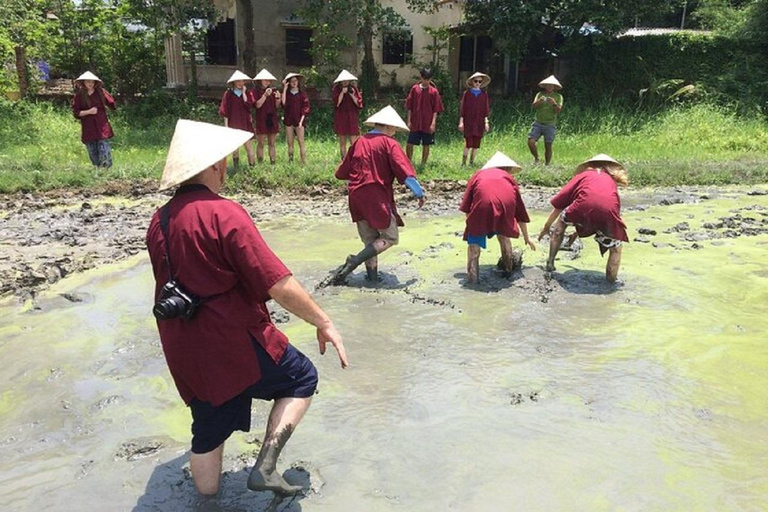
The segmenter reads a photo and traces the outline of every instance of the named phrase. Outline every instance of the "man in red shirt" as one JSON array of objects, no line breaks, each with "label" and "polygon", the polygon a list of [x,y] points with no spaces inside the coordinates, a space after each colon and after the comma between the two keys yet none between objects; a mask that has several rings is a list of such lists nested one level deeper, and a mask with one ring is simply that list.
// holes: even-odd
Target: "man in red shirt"
[{"label": "man in red shirt", "polygon": [[[206,497],[218,493],[224,442],[236,430],[249,431],[251,399],[274,400],[261,450],[248,481],[248,488],[290,495],[302,489],[288,484],[276,470],[276,462],[281,450],[306,411],[317,384],[317,372],[309,359],[289,344],[288,339],[272,324],[266,302],[272,298],[287,310],[315,326],[321,355],[329,342],[337,349],[342,367],[348,365],[342,339],[327,315],[318,307],[264,241],[247,212],[236,203],[217,195],[226,178],[226,157],[251,138],[253,133],[180,119],[174,133],[159,189],[164,190],[179,185],[174,197],[153,216],[146,237],[156,283],[155,314],[165,357],[180,395],[191,409],[192,425],[191,469],[197,490]],[[199,305],[192,315],[188,304],[194,302]],[[181,292],[168,291],[172,282]]]},{"label": "man in red shirt", "polygon": [[[566,226],[573,225],[579,238],[594,235],[602,255],[609,250],[609,256],[606,266],[606,280],[612,284],[616,281],[621,259],[622,244],[628,241],[626,227],[620,215],[621,207],[617,184],[626,186],[628,182],[626,170],[619,162],[605,154],[599,154],[577,166],[575,176],[550,201],[553,209],[537,240],[541,240],[545,235],[550,234],[550,248],[546,271],[551,272],[555,270],[554,259],[563,242]],[[571,244],[576,238],[572,237]]]},{"label": "man in red shirt", "polygon": [[408,158],[412,160],[413,152],[413,146],[423,144],[421,164],[425,165],[428,159],[430,148],[434,143],[434,136],[436,129],[437,116],[444,110],[440,94],[438,90],[431,81],[433,71],[429,68],[423,68],[420,72],[421,80],[412,87],[407,97],[405,104],[407,111],[407,126],[410,131],[407,142],[406,150]]},{"label": "man in red shirt", "polygon": [[397,212],[392,184],[396,178],[400,184],[405,184],[419,201],[419,208],[425,203],[425,195],[417,180],[413,166],[393,136],[398,131],[408,131],[407,127],[393,107],[389,105],[366,120],[365,124],[375,128],[354,142],[335,174],[336,179],[349,181],[349,207],[352,219],[357,225],[359,235],[366,247],[359,253],[348,257],[345,264],[319,286],[341,284],[352,271],[365,261],[367,278],[374,282],[378,280],[377,265],[377,256],[399,242],[398,227],[405,225]]}]

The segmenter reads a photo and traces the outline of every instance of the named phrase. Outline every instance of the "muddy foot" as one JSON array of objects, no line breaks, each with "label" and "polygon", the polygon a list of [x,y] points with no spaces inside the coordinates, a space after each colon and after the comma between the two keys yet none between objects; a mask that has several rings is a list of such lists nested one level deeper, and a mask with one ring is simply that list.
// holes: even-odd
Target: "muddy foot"
[{"label": "muddy foot", "polygon": [[330,275],[318,284],[317,288],[324,288],[330,286],[338,286],[343,284],[352,270],[350,267],[350,260],[355,256],[349,255],[344,265],[339,267]]},{"label": "muddy foot", "polygon": [[547,263],[545,267],[545,271],[548,272],[554,272],[556,269],[555,265],[552,263]]},{"label": "muddy foot", "polygon": [[267,472],[260,468],[254,467],[249,476],[247,487],[253,491],[270,491],[280,495],[287,496],[297,494],[303,490],[302,486],[298,485],[292,485],[285,481],[283,477],[275,471]]}]

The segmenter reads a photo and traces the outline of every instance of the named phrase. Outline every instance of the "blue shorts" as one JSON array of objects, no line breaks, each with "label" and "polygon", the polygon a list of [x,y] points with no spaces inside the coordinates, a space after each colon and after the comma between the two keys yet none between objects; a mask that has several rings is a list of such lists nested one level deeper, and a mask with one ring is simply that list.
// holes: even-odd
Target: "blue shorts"
[{"label": "blue shorts", "polygon": [[434,133],[421,132],[417,131],[411,131],[408,136],[407,143],[411,145],[433,145],[435,142],[435,137]]},{"label": "blue shorts", "polygon": [[554,125],[544,125],[535,120],[528,135],[528,139],[538,140],[543,134],[545,143],[551,143],[554,141],[557,129]]},{"label": "blue shorts", "polygon": [[214,406],[209,403],[194,399],[189,404],[192,416],[192,452],[198,454],[208,453],[226,441],[234,431],[238,430],[246,432],[250,431],[251,407],[252,399],[271,400],[289,397],[305,398],[310,397],[315,393],[318,381],[317,371],[312,362],[302,353],[289,344],[279,364],[275,364],[273,360],[257,342],[253,341],[254,349],[258,358],[262,375],[261,379],[237,396],[218,406]]},{"label": "blue shorts", "polygon": [[487,245],[486,244],[486,240],[491,238],[495,236],[495,233],[490,233],[492,234],[476,236],[467,235],[467,240],[466,240],[468,244],[472,244],[479,245],[482,249],[486,249]]}]

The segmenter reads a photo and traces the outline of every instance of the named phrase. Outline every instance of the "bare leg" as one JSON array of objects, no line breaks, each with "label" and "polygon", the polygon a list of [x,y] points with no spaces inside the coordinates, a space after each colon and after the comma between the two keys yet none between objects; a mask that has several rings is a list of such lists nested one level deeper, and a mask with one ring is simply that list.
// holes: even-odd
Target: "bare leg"
[{"label": "bare leg", "polygon": [[412,161],[413,151],[414,151],[414,147],[412,144],[408,143],[406,145],[406,153],[408,158]]},{"label": "bare leg", "polygon": [[514,269],[514,255],[510,238],[501,235],[497,235],[501,251],[503,265],[504,269],[503,273],[504,277],[510,277]]},{"label": "bare leg", "polygon": [[293,162],[294,150],[294,133],[295,128],[293,127],[286,126],[286,141],[288,149],[288,154],[289,162]]},{"label": "bare leg", "polygon": [[202,454],[190,453],[190,467],[196,488],[199,493],[207,496],[216,494],[219,489],[219,485],[222,467],[222,462],[224,443],[209,452]]},{"label": "bare leg", "polygon": [[554,224],[550,233],[550,247],[547,264],[546,265],[546,271],[549,272],[556,270],[554,264],[555,258],[563,240],[566,226],[562,219],[558,219]]},{"label": "bare leg", "polygon": [[621,258],[622,247],[620,246],[609,249],[609,255],[608,260],[606,266],[606,280],[610,283],[615,283],[620,266]]},{"label": "bare leg", "polygon": [[426,165],[429,156],[430,150],[430,146],[428,145],[423,145],[422,148],[422,156],[421,163],[422,165]]},{"label": "bare leg", "polygon": [[239,149],[236,150],[236,151],[232,153],[233,166],[235,170],[236,171],[239,165]]},{"label": "bare leg", "polygon": [[480,246],[476,244],[468,244],[467,257],[467,265],[468,283],[473,284],[477,283],[479,278],[479,258],[482,250]]},{"label": "bare leg", "polygon": [[468,151],[469,153],[469,148],[465,146],[463,150],[462,161],[462,166],[466,165],[467,161]]},{"label": "bare leg", "polygon": [[248,140],[244,145],[245,145],[245,147],[248,158],[249,165],[252,166],[255,164],[255,160],[254,155],[252,140]]},{"label": "bare leg", "polygon": [[276,138],[277,134],[272,133],[267,135],[268,141],[268,149],[270,161],[271,164],[275,164],[276,160]]},{"label": "bare leg", "polygon": [[472,148],[470,152],[470,165],[474,165],[477,149],[478,148]]},{"label": "bare leg", "polygon": [[359,135],[351,135],[350,137],[349,135],[350,145],[350,146],[356,142],[357,139],[358,141]]},{"label": "bare leg", "polygon": [[301,486],[295,486],[288,484],[276,470],[277,460],[283,448],[310,405],[311,398],[280,398],[274,402],[269,418],[264,441],[255,465],[250,474],[247,485],[249,489],[256,491],[272,491],[279,494],[294,494],[302,490]]},{"label": "bare leg", "polygon": [[534,158],[534,162],[538,164],[539,158],[538,152],[536,144],[536,140],[529,138],[528,141],[528,146],[531,153]]},{"label": "bare leg", "polygon": [[305,134],[305,126],[300,126],[296,128],[296,132],[299,144],[300,158],[301,164],[305,166],[306,160],[306,153],[304,136]]},{"label": "bare leg", "polygon": [[347,150],[346,144],[347,138],[348,137],[344,135],[340,135],[338,136],[339,142],[339,148],[342,161],[343,160],[346,154]]},{"label": "bare leg", "polygon": [[552,157],[552,144],[554,144],[550,142],[550,143],[544,142],[545,148],[545,164],[548,165],[550,164]]},{"label": "bare leg", "polygon": [[265,134],[259,134],[255,137],[257,137],[257,141],[256,154],[258,162],[262,162],[264,158],[264,144]]}]

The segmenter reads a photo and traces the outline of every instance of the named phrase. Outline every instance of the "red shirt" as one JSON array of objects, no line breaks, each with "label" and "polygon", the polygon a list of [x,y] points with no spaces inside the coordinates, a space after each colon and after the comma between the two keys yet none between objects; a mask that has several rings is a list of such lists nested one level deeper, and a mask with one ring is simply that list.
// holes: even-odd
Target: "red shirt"
[{"label": "red shirt", "polygon": [[530,220],[521,196],[518,185],[512,176],[506,171],[496,168],[492,168],[477,171],[469,181],[459,210],[468,213],[464,235],[464,241],[469,236],[482,236],[492,234],[497,234],[512,238],[518,238],[519,234],[518,222],[528,223]]},{"label": "red shirt", "polygon": [[425,89],[421,87],[421,83],[417,83],[411,89],[405,103],[406,110],[411,111],[411,123],[410,130],[416,132],[430,132],[433,115],[436,113],[440,113],[444,110],[441,98],[438,89],[432,85]]},{"label": "red shirt", "polygon": [[[108,120],[106,107],[116,111],[116,104],[114,99],[104,88],[99,88],[89,95],[90,106],[85,102],[80,93],[76,93],[73,99],[72,104],[73,114],[81,123],[81,139],[83,143],[94,142],[100,140],[112,138],[114,135],[112,128]],[[81,111],[88,110],[95,106],[97,109],[97,114],[80,117],[79,115]],[[103,92],[103,103],[98,92],[98,91]]]},{"label": "red shirt", "polygon": [[[341,104],[337,105],[339,97],[342,93],[342,86],[339,84],[332,89],[332,103],[334,107],[334,119],[333,126],[334,132],[338,135],[359,135],[359,121],[358,112],[363,108],[362,95],[358,88],[350,85],[348,93],[344,94]],[[355,104],[352,98],[353,94],[360,106]]]},{"label": "red shirt", "polygon": [[[279,133],[280,129],[277,116],[278,102],[274,92],[280,92],[273,88],[273,94],[267,97],[261,107],[255,107],[256,111],[256,121],[255,125],[257,134],[270,134]],[[259,88],[254,90],[254,105],[264,96],[266,89]]]},{"label": "red shirt", "polygon": [[489,115],[490,110],[488,94],[483,89],[478,96],[474,96],[470,91],[465,91],[462,96],[460,108],[460,115],[463,119],[464,127],[464,137],[482,137],[485,133],[485,120]]},{"label": "red shirt", "polygon": [[397,213],[392,185],[395,179],[402,184],[407,178],[416,176],[413,166],[396,140],[383,133],[368,133],[359,138],[350,148],[335,174],[336,179],[348,181],[350,211],[353,223],[364,219],[373,229],[386,229],[391,223],[391,214],[395,215],[398,226],[404,226],[403,221]]},{"label": "red shirt", "polygon": [[292,94],[289,89],[285,91],[284,115],[284,119],[283,119],[285,126],[297,127],[302,116],[304,116],[303,126],[307,126],[307,118],[310,112],[310,106],[308,98],[304,91],[300,91],[296,94]]},{"label": "red shirt", "polygon": [[620,200],[616,183],[609,174],[591,168],[587,169],[573,177],[558,194],[553,197],[550,202],[554,208],[566,211],[566,217],[568,221],[574,223],[579,236],[584,237],[592,235],[598,232],[617,240],[628,241],[625,225],[620,216]]},{"label": "red shirt", "polygon": [[248,131],[253,131],[251,109],[254,103],[253,91],[247,90],[243,95],[239,97],[234,93],[232,89],[227,89],[224,94],[221,101],[219,111],[219,115],[228,119],[228,127]]},{"label": "red shirt", "polygon": [[[248,213],[238,204],[215,194],[203,185],[191,185],[180,188],[170,202],[170,258],[177,279],[188,292],[202,297],[222,294],[201,305],[192,320],[172,319],[157,322],[165,357],[181,397],[188,403],[194,398],[218,405],[232,398],[260,379],[261,373],[251,341],[251,335],[277,363],[288,345],[288,339],[273,324],[265,303],[270,299],[268,289],[291,273],[267,246]],[[164,237],[160,226],[158,210],[153,216],[147,234],[147,245],[156,282],[155,299],[169,277],[165,256]]]}]

